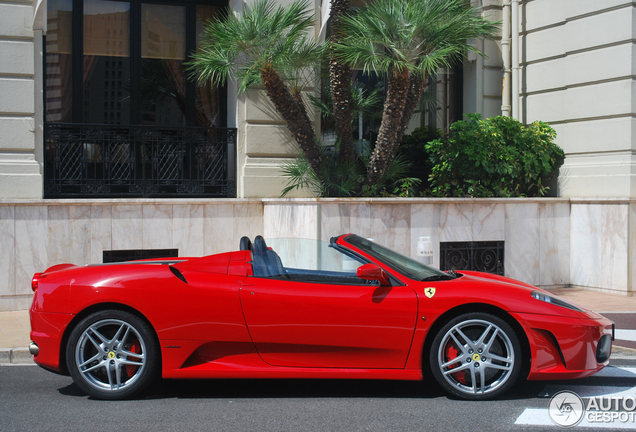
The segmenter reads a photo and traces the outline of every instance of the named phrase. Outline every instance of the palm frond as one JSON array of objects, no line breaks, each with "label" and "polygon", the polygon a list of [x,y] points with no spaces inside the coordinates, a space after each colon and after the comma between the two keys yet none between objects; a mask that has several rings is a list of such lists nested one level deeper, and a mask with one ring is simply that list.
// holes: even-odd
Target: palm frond
[{"label": "palm frond", "polygon": [[[274,0],[256,0],[252,5],[246,5],[242,13],[215,18],[207,22],[201,40],[199,49],[193,56],[193,60],[187,64],[190,74],[199,81],[211,81],[216,85],[223,85],[231,75],[235,74],[240,81],[239,88],[242,92],[260,82],[259,71],[264,67],[273,67],[282,76],[286,76],[286,70],[305,70],[320,61],[322,54],[322,46],[307,37],[314,23],[310,0],[297,0],[285,7],[276,4]],[[298,72],[290,78],[296,87],[306,85],[310,80]]]},{"label": "palm frond", "polygon": [[432,73],[437,68],[450,65],[468,51],[476,49],[468,44],[468,39],[492,36],[495,32],[498,25],[482,18],[478,10],[464,0],[377,0],[358,10],[356,14],[352,14],[343,18],[343,32],[346,36],[337,44],[333,44],[341,60],[367,71],[385,72],[392,68],[407,69],[413,73],[421,74]]}]

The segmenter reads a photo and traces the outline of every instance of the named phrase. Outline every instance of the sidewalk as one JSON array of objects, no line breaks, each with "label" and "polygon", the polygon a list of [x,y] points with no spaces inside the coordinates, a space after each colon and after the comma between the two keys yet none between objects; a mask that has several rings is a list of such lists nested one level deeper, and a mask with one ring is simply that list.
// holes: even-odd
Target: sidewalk
[{"label": "sidewalk", "polygon": [[[31,363],[32,359],[28,352],[30,325],[28,311],[16,311],[12,312],[0,312],[0,363]],[[560,288],[549,291],[567,300],[602,313],[619,312],[631,312],[636,313],[636,296],[629,297],[575,288]],[[629,348],[619,348],[620,341],[616,341],[614,347],[614,354],[636,356],[636,351]]]},{"label": "sidewalk", "polygon": [[30,326],[28,311],[14,311],[10,312],[0,312],[0,364],[12,363],[16,364],[33,363],[32,358],[28,351]]},{"label": "sidewalk", "polygon": [[569,301],[600,313],[619,312],[632,312],[636,313],[636,296],[629,297],[615,294],[610,294],[578,288],[560,288],[548,290],[552,293]]}]

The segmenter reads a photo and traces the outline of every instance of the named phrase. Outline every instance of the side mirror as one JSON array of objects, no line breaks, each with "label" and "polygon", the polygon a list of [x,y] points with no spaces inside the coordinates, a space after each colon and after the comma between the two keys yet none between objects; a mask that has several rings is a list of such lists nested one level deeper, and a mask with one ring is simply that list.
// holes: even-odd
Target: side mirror
[{"label": "side mirror", "polygon": [[387,274],[383,269],[378,266],[374,264],[368,263],[370,264],[365,264],[357,268],[357,277],[361,279],[367,280],[378,281],[381,286],[390,286],[389,278]]}]

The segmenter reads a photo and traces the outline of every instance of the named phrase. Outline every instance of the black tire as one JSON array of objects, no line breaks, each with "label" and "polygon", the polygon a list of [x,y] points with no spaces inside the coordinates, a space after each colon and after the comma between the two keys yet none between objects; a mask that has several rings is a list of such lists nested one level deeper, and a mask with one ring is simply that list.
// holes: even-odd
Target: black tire
[{"label": "black tire", "polygon": [[496,397],[506,392],[516,381],[522,367],[522,351],[518,336],[510,325],[497,316],[486,313],[476,312],[461,315],[449,321],[438,333],[433,342],[430,353],[430,367],[435,378],[445,391],[458,398],[470,400],[484,400]]},{"label": "black tire", "polygon": [[145,321],[130,313],[118,310],[104,310],[92,314],[85,318],[72,330],[66,349],[66,356],[69,372],[74,381],[83,391],[98,399],[116,400],[130,398],[139,394],[156,379],[160,366],[159,357],[160,349],[153,330]]}]

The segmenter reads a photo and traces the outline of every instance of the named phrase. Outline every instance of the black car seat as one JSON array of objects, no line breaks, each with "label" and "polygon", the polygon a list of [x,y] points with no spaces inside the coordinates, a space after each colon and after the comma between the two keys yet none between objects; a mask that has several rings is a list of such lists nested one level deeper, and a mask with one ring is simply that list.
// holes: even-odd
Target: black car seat
[{"label": "black car seat", "polygon": [[264,240],[262,236],[256,236],[254,241],[252,245],[252,260],[253,272],[254,276],[260,277],[264,277],[268,276],[267,266],[265,261],[266,259],[266,255],[267,247]]},{"label": "black car seat", "polygon": [[240,239],[239,250],[243,251],[244,250],[252,251],[252,243],[250,239],[246,236],[244,236]]},{"label": "black car seat", "polygon": [[267,277],[276,276],[280,276],[284,274],[284,269],[280,257],[272,250],[268,248],[265,241],[261,235],[255,237],[252,247],[252,260],[254,276]]}]

